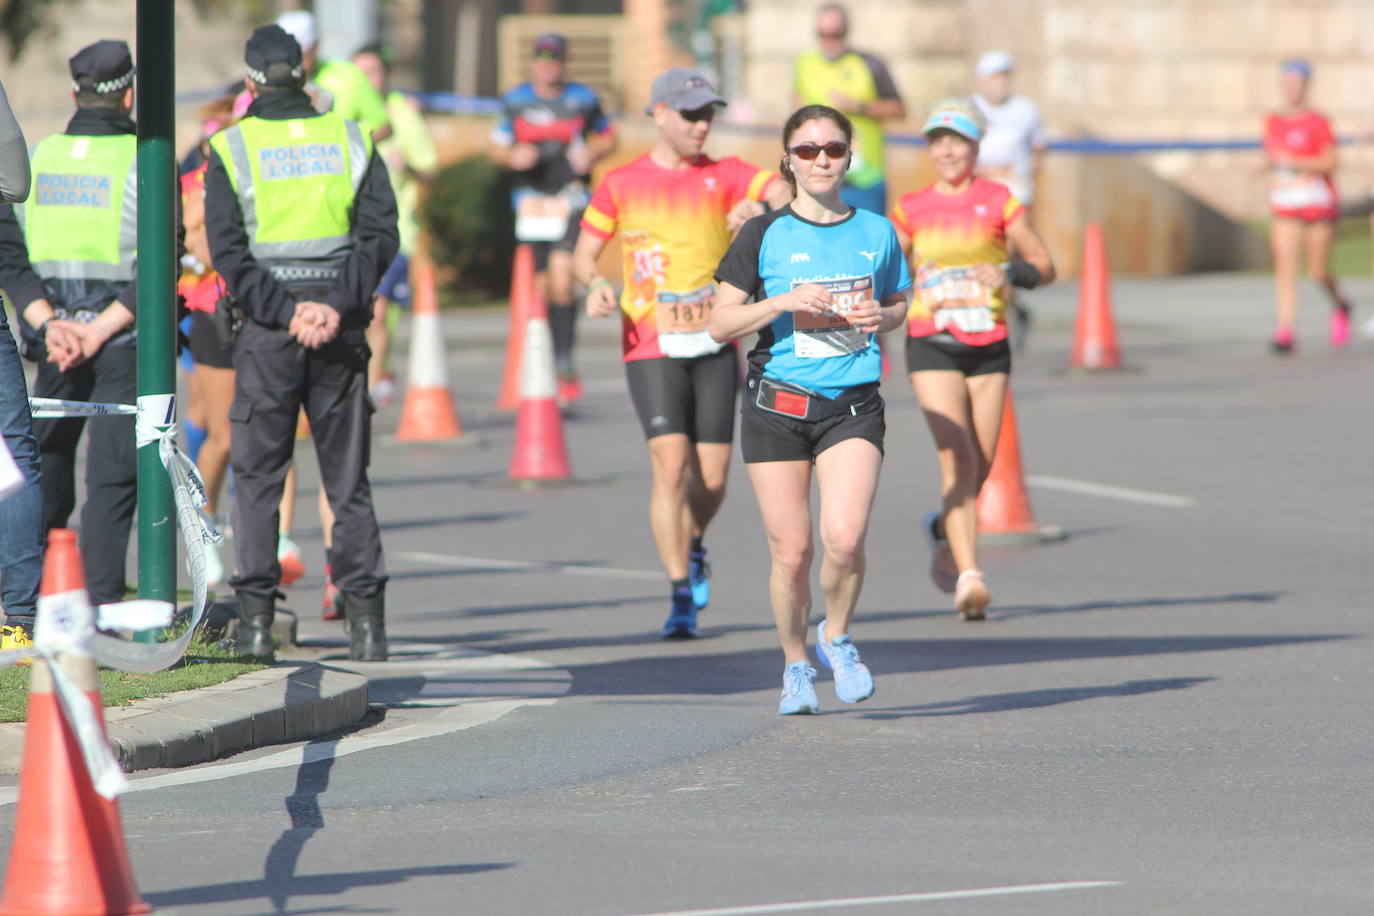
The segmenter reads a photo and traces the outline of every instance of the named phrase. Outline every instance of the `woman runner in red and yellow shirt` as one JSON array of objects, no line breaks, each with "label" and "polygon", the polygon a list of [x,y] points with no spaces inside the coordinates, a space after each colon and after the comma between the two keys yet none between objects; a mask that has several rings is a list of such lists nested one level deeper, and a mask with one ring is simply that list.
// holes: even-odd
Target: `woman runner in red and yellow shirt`
[{"label": "woman runner in red and yellow shirt", "polygon": [[[974,177],[984,118],[968,100],[952,99],[936,104],[923,127],[937,179],[929,188],[902,196],[891,215],[904,249],[910,252],[916,289],[908,320],[907,360],[913,389],[923,410],[937,449],[942,480],[943,510],[926,515],[922,524],[932,549],[931,577],[939,589],[955,594],[955,608],[965,620],[981,619],[990,597],[978,564],[976,499],[992,463],[999,432],[1011,360],[1006,321],[1007,285],[1029,288],[1054,280],[1054,266],[1023,207],[1002,184]],[[1007,263],[1009,240],[1020,256]]]},{"label": "woman runner in red and yellow shirt", "polygon": [[1320,284],[1331,302],[1330,339],[1332,346],[1343,347],[1349,342],[1350,306],[1341,296],[1328,265],[1340,208],[1331,175],[1337,164],[1335,141],[1328,119],[1306,105],[1311,75],[1310,63],[1292,58],[1281,65],[1280,80],[1283,108],[1266,116],[1264,126],[1264,147],[1269,175],[1270,241],[1274,264],[1277,323],[1272,345],[1277,353],[1290,353],[1295,346],[1294,327],[1297,309],[1299,264],[1305,248],[1308,275]]}]

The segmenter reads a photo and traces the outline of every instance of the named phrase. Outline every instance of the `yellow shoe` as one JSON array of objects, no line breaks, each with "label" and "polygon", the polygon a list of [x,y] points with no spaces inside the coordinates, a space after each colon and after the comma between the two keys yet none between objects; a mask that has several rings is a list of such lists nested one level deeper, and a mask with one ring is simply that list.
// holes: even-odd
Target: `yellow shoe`
[{"label": "yellow shoe", "polygon": [[[27,629],[22,626],[15,625],[13,626],[0,626],[0,651],[32,647],[34,643]],[[30,660],[26,659],[19,664],[29,664]]]}]

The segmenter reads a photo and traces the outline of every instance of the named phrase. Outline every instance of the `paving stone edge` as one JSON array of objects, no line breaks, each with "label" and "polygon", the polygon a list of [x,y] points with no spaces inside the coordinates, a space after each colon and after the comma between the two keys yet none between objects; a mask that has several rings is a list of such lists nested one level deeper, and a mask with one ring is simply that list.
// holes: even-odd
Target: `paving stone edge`
[{"label": "paving stone edge", "polygon": [[[317,737],[359,721],[368,711],[369,698],[367,677],[313,662],[280,662],[270,667],[241,675],[221,684],[141,701],[128,707],[106,708],[106,724],[112,748],[126,771],[187,766],[256,747]],[[21,723],[0,724],[0,774],[16,774],[21,766],[25,725]]]}]

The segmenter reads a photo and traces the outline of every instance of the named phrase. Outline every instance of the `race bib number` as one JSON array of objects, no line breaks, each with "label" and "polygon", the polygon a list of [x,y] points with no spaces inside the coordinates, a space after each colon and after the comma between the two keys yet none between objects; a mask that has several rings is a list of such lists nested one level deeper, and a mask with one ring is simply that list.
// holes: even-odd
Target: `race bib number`
[{"label": "race bib number", "polygon": [[515,233],[517,240],[524,242],[546,242],[560,240],[565,237],[572,211],[569,201],[561,195],[549,195],[527,190],[517,192],[515,201],[516,217]]},{"label": "race bib number", "polygon": [[1290,169],[1279,169],[1274,172],[1269,199],[1272,208],[1280,210],[1295,210],[1311,208],[1329,208],[1335,203],[1331,188],[1321,176],[1301,173]]},{"label": "race bib number", "polygon": [[689,358],[718,352],[722,345],[711,338],[706,328],[711,312],[715,290],[713,283],[688,292],[658,291],[656,299],[656,323],[659,345],[665,356],[676,358]]},{"label": "race bib number", "polygon": [[955,329],[971,334],[991,332],[996,327],[990,290],[975,278],[971,267],[954,267],[939,269],[924,264],[918,270],[919,295],[922,303],[929,312],[937,330]]},{"label": "race bib number", "polygon": [[822,315],[799,312],[793,312],[794,332],[794,353],[798,358],[807,359],[840,357],[860,351],[869,346],[869,334],[850,325],[848,315],[853,307],[866,300],[873,298],[873,280],[871,276],[822,280],[793,280],[793,288],[808,283],[815,283],[827,289],[832,295],[831,309]]},{"label": "race bib number", "polygon": [[555,194],[545,194],[529,189],[516,190],[514,200],[516,220],[515,233],[517,240],[523,242],[542,242],[559,241],[566,236],[570,221],[576,213],[587,205],[588,197],[586,189],[574,182]]}]

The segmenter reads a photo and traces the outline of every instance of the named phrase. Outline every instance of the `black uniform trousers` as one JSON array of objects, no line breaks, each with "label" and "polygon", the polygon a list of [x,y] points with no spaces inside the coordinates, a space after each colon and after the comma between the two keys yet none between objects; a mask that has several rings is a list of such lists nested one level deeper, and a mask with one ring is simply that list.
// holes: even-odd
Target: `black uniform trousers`
[{"label": "black uniform trousers", "polygon": [[[75,506],[75,469],[78,446],[83,429],[89,429],[85,474],[86,497],[81,516],[79,539],[88,591],[94,604],[121,601],[126,591],[126,559],[131,527],[137,504],[137,463],[134,420],[130,415],[34,420],[33,428],[41,453],[42,489],[45,506],[45,529],[66,528]],[[34,396],[106,403],[134,404],[137,390],[137,355],[134,346],[105,346],[90,360],[63,373],[42,354],[33,391]]]},{"label": "black uniform trousers", "polygon": [[233,515],[238,573],[230,582],[236,591],[270,598],[276,594],[281,575],[278,559],[279,503],[292,458],[299,410],[304,406],[316,448],[324,489],[336,517],[333,528],[332,581],[343,592],[369,598],[382,593],[386,579],[380,536],[366,470],[370,461],[372,406],[367,393],[366,372],[369,350],[360,330],[345,331],[317,351],[304,348],[285,330],[268,328],[246,320],[234,347],[235,395],[229,414],[232,429],[231,460],[236,489]]}]

